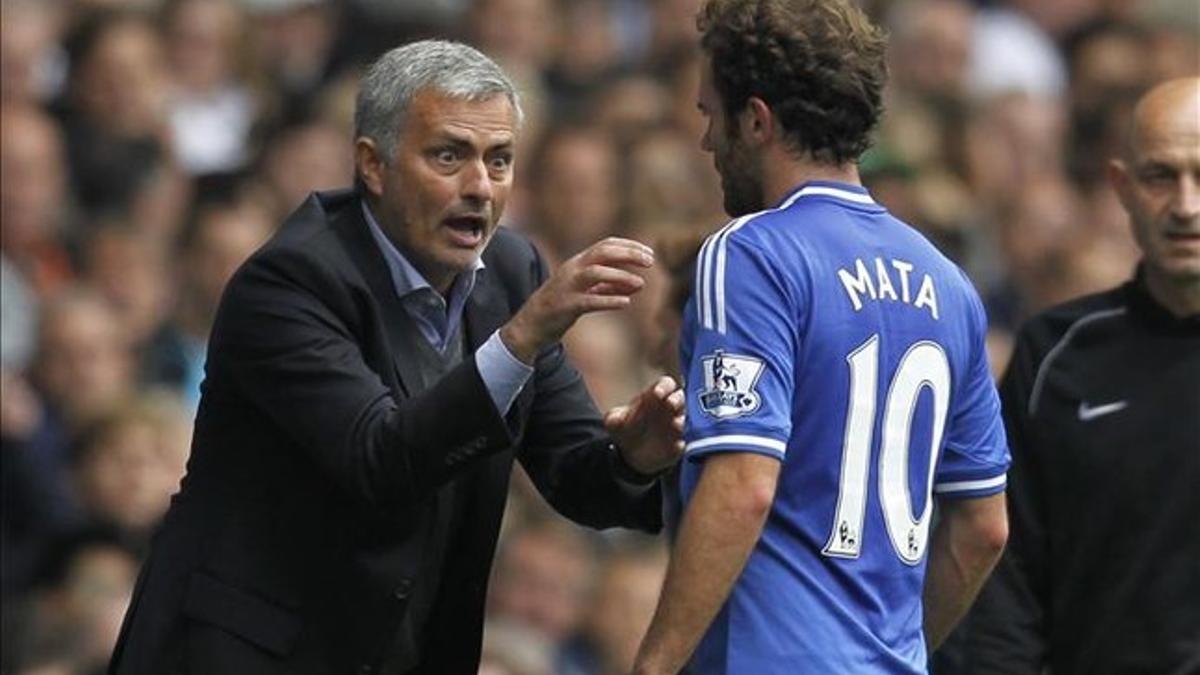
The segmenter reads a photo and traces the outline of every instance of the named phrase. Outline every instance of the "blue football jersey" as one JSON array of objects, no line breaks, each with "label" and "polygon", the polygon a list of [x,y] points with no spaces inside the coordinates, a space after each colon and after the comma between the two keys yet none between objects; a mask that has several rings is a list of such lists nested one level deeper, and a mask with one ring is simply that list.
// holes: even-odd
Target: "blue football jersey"
[{"label": "blue football jersey", "polygon": [[690,498],[709,452],[754,452],[780,459],[782,466],[776,496],[763,533],[733,591],[697,649],[687,672],[697,674],[924,673],[927,660],[922,630],[922,594],[933,498],[981,497],[1003,491],[1009,456],[996,393],[985,354],[986,317],[974,288],[964,274],[912,228],[893,217],[859,186],[811,181],[799,187],[776,208],[739,218],[708,238],[698,257],[694,292],[686,310],[680,349],[687,397],[686,451],[681,483],[684,501]]}]

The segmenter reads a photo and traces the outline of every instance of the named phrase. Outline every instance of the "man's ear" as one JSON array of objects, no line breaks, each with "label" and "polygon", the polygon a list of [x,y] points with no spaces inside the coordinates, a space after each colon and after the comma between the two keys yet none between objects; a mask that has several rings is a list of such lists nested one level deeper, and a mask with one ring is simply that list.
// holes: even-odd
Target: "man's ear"
[{"label": "man's ear", "polygon": [[750,140],[759,145],[764,145],[770,143],[776,135],[776,119],[768,105],[759,97],[751,96],[747,101],[746,105],[738,117],[739,123],[742,127],[743,138]]},{"label": "man's ear", "polygon": [[1113,159],[1108,162],[1106,169],[1107,178],[1122,205],[1128,210],[1133,186],[1132,184],[1133,180],[1129,166],[1121,159]]},{"label": "man's ear", "polygon": [[383,190],[383,176],[385,168],[385,163],[383,158],[380,154],[374,140],[366,137],[360,137],[355,140],[355,164],[357,175],[368,193],[375,198],[381,197]]}]

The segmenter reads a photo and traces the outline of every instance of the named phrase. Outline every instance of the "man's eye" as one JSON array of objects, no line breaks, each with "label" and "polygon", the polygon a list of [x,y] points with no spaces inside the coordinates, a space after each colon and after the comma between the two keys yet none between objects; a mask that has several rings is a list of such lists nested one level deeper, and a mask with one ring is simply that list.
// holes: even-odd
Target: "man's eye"
[{"label": "man's eye", "polygon": [[435,151],[434,156],[435,161],[441,164],[450,165],[458,161],[459,157],[459,153],[452,149],[447,148]]},{"label": "man's eye", "polygon": [[1143,183],[1155,185],[1159,185],[1171,182],[1175,180],[1175,176],[1173,172],[1161,169],[1149,169],[1140,173],[1140,179]]},{"label": "man's eye", "polygon": [[512,156],[508,155],[496,155],[490,161],[490,166],[495,170],[503,171],[508,169],[512,163]]}]

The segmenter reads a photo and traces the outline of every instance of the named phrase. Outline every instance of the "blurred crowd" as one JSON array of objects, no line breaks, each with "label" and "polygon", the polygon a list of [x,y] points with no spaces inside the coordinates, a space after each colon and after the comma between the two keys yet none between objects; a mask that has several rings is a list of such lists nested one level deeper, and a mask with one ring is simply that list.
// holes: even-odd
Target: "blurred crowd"
[{"label": "blurred crowd", "polygon": [[[0,672],[28,675],[91,675],[106,664],[144,551],[185,469],[209,330],[224,285],[237,267],[311,191],[350,185],[353,99],[362,66],[389,47],[420,37],[448,37],[472,43],[502,63],[521,88],[527,119],[520,143],[516,192],[503,222],[532,236],[553,265],[609,233],[638,238],[658,248],[660,265],[631,313],[585,317],[564,342],[601,408],[621,403],[659,372],[675,372],[675,334],[695,252],[704,235],[723,223],[719,181],[699,145],[695,0],[4,0],[0,36],[0,222],[2,226],[2,389],[0,396],[3,642]],[[1014,328],[1029,313],[1069,297],[1115,285],[1131,275],[1137,256],[1123,212],[1105,181],[1105,161],[1119,151],[1133,101],[1151,82],[1197,73],[1200,9],[1187,0],[867,0],[863,4],[892,34],[888,112],[861,170],[876,199],[920,229],[966,269],[986,300],[991,322],[990,354],[997,373],[1005,366]],[[519,474],[513,488],[491,589],[483,671],[492,675],[603,675],[626,672],[652,612],[668,557],[662,539],[583,531],[554,515]]]}]

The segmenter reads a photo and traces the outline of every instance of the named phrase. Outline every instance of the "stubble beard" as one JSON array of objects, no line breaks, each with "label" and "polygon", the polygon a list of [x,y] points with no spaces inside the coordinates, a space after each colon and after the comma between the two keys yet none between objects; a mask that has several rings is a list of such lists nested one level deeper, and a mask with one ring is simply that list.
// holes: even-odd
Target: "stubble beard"
[{"label": "stubble beard", "polygon": [[734,218],[765,209],[761,176],[753,162],[748,158],[738,139],[730,137],[728,148],[719,164],[723,194],[723,205],[727,214]]}]

